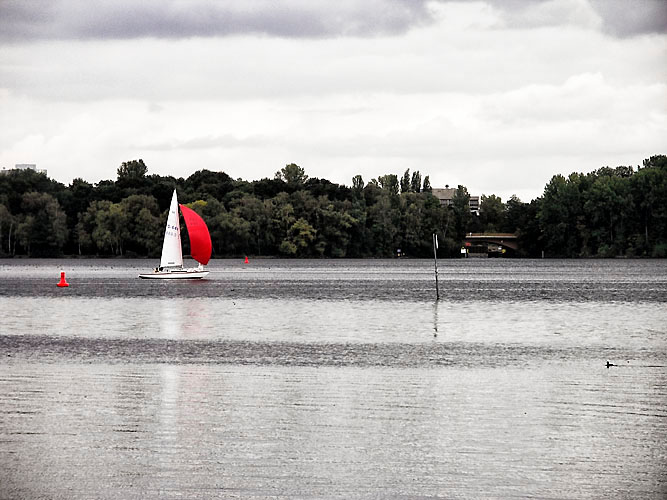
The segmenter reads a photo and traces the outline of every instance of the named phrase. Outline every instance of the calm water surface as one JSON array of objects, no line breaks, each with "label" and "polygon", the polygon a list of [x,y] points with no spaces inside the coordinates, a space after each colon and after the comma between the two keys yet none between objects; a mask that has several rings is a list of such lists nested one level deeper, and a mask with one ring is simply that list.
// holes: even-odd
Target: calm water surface
[{"label": "calm water surface", "polygon": [[[139,280],[136,275],[155,266],[151,260],[3,260],[0,269],[0,498],[664,498],[667,486],[667,261],[545,261],[471,259],[439,262],[440,301],[436,303],[432,260],[308,261],[256,260],[247,265],[231,260],[213,260],[209,280],[171,283]],[[61,270],[66,272],[70,288],[56,288]]]}]

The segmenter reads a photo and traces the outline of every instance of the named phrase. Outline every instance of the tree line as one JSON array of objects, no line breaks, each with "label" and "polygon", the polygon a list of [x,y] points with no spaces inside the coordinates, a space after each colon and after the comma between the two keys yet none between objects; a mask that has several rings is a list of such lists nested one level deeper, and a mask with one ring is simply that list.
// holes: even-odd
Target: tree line
[{"label": "tree line", "polygon": [[[255,181],[235,180],[223,172],[200,170],[185,179],[151,174],[142,159],[125,162],[118,167],[116,181],[106,180],[91,184],[78,177],[68,187],[33,170],[11,170],[0,176],[0,256],[55,257],[65,255],[98,256],[159,257],[167,212],[173,189],[177,188],[179,199],[203,216],[211,233],[215,258],[250,255],[297,257],[391,257],[401,253],[415,258],[432,256],[432,233],[439,234],[439,257],[458,257],[466,233],[492,232],[515,233],[519,236],[520,256],[578,257],[667,256],[667,156],[657,155],[644,160],[642,167],[605,167],[587,174],[555,175],[545,187],[543,195],[525,204],[514,195],[505,203],[496,195],[481,196],[479,214],[470,213],[468,188],[459,185],[450,205],[444,207],[432,193],[429,177],[406,169],[403,175],[389,174],[365,182],[360,175],[353,177],[351,187],[308,176],[302,167],[289,163],[272,177]],[[183,237],[185,254],[189,239]]]}]

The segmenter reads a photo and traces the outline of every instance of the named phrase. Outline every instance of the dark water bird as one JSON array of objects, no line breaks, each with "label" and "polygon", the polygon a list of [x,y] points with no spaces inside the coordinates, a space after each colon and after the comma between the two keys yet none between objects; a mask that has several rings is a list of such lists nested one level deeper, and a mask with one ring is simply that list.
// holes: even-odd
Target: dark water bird
[{"label": "dark water bird", "polygon": [[613,366],[617,366],[614,364],[609,362],[611,361],[607,360],[606,363],[606,367],[608,368]]}]

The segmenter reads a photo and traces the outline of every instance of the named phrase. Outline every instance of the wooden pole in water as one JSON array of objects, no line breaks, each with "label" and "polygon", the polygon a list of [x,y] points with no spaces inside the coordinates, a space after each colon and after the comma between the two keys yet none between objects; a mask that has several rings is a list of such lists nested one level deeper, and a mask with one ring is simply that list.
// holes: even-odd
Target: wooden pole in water
[{"label": "wooden pole in water", "polygon": [[432,236],[433,240],[434,260],[435,279],[436,289],[436,300],[439,300],[439,288],[438,281],[437,258],[437,253],[438,245],[437,234],[434,233]]}]

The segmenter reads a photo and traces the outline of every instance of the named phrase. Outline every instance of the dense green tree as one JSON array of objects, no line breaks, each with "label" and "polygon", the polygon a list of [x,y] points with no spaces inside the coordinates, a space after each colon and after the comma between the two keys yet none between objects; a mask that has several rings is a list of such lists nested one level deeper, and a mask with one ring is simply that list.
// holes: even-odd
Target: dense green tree
[{"label": "dense green tree", "polygon": [[412,175],[411,184],[411,188],[409,189],[413,192],[418,193],[421,191],[421,175],[419,171],[415,171]]},{"label": "dense green tree", "polygon": [[289,229],[296,220],[294,214],[294,208],[287,193],[281,193],[272,199],[271,209],[273,226],[277,228],[285,236],[288,228]]},{"label": "dense green tree", "polygon": [[[586,227],[585,216],[583,212],[583,196],[580,188],[583,180],[583,175],[573,173],[567,179],[561,175],[555,175],[546,186],[538,215],[540,226],[544,235],[544,250],[550,256],[578,256],[582,248],[587,248],[582,243],[581,227]],[[587,235],[583,235],[585,240]]]},{"label": "dense green tree", "polygon": [[451,206],[450,206],[454,216],[454,232],[450,236],[456,240],[461,241],[469,231],[473,217],[470,211],[470,196],[465,186],[459,185],[454,195]]},{"label": "dense green tree", "polygon": [[183,185],[184,191],[182,196],[184,200],[203,200],[210,197],[223,201],[226,195],[235,188],[232,178],[224,172],[215,172],[204,169],[196,172],[189,176],[185,181]]},{"label": "dense green tree", "polygon": [[317,236],[318,240],[315,246],[316,252],[320,255],[325,255],[328,257],[345,257],[348,255],[349,247],[354,228],[359,222],[349,211],[350,204],[342,202],[335,204],[325,197],[318,198],[317,219],[319,228]]},{"label": "dense green tree", "polygon": [[91,202],[86,212],[82,214],[76,228],[76,232],[78,239],[78,245],[85,250],[89,245],[93,246],[96,254],[107,255],[123,255],[123,244],[129,233],[127,226],[128,219],[120,203],[113,203],[107,200]]},{"label": "dense green tree", "polygon": [[583,209],[587,216],[589,222],[586,229],[590,231],[585,233],[583,229],[579,227],[579,233],[587,235],[583,242],[583,249],[597,249],[597,253],[605,257],[611,257],[617,255],[625,245],[623,220],[626,207],[633,206],[629,194],[629,184],[625,183],[622,178],[612,175],[603,175],[596,179],[586,193]]},{"label": "dense green tree", "polygon": [[119,198],[123,198],[133,194],[145,194],[149,188],[150,180],[146,177],[148,169],[142,159],[124,162],[117,168],[117,178],[115,185],[119,192],[116,196],[116,202],[120,201]]},{"label": "dense green tree", "polygon": [[432,235],[437,233],[439,245],[438,255],[445,257],[458,257],[461,241],[451,237],[454,232],[454,211],[448,208],[441,206],[440,201],[429,191],[425,191],[422,196],[424,203],[424,213],[422,245],[424,245],[425,251],[424,256],[432,256]]},{"label": "dense green tree", "polygon": [[304,218],[299,218],[290,228],[288,232],[287,240],[296,247],[296,256],[307,256],[312,254],[311,244],[315,241],[317,230],[313,227]]},{"label": "dense green tree", "polygon": [[422,256],[430,247],[424,233],[423,226],[425,221],[424,212],[424,198],[414,193],[409,193],[401,197],[401,204],[400,211],[401,213],[399,231],[402,238],[399,243],[402,253],[411,256]]},{"label": "dense green tree", "polygon": [[88,254],[97,254],[97,249],[92,238],[92,233],[95,228],[95,222],[94,209],[91,207],[98,202],[92,202],[86,210],[86,211],[78,214],[78,221],[74,230],[74,237],[77,250],[79,255]]},{"label": "dense green tree", "polygon": [[374,205],[382,194],[382,190],[377,179],[371,179],[371,181],[364,187],[363,192],[363,196],[364,202],[366,207],[370,207]]},{"label": "dense green tree", "polygon": [[60,256],[68,235],[65,213],[56,199],[48,193],[29,192],[22,195],[22,216],[17,228],[17,237],[20,244],[29,256]]},{"label": "dense green tree", "polygon": [[15,219],[6,206],[2,203],[0,203],[0,255],[5,255],[12,254],[12,234],[16,231]]},{"label": "dense green tree", "polygon": [[650,168],[667,169],[667,155],[654,155],[647,159],[643,160],[643,164],[644,168]]},{"label": "dense green tree", "polygon": [[148,168],[145,164],[142,159],[123,162],[117,170],[117,179],[119,182],[124,181],[135,181],[144,179],[148,171]]},{"label": "dense green tree", "polygon": [[399,184],[398,177],[394,174],[389,174],[378,177],[378,182],[381,188],[389,194],[393,196],[398,196],[399,192]]},{"label": "dense green tree", "polygon": [[[125,189],[121,187],[121,185],[116,182],[109,180],[102,180],[95,185],[95,190],[97,195],[95,198],[96,201],[109,201],[115,203],[119,203],[125,195]],[[171,201],[171,191],[167,200]]]},{"label": "dense green tree", "polygon": [[290,257],[296,256],[298,250],[297,246],[293,242],[288,239],[284,239],[281,243],[279,247],[279,252],[283,255]]},{"label": "dense green tree", "polygon": [[500,232],[507,233],[514,233],[518,231],[520,227],[524,224],[523,215],[525,211],[525,205],[516,195],[512,195],[505,205],[505,209],[503,218],[500,229]]},{"label": "dense green tree", "polygon": [[431,184],[430,183],[430,179],[428,175],[424,177],[423,186],[422,192],[429,192],[429,194],[432,190]]},{"label": "dense green tree", "polygon": [[501,198],[494,195],[482,195],[481,198],[479,216],[479,222],[483,232],[495,233],[500,231],[503,225],[506,207]]},{"label": "dense green tree", "polygon": [[319,206],[318,201],[312,194],[305,190],[298,190],[291,194],[289,198],[294,210],[295,218],[297,219],[302,218],[314,226],[319,225],[317,220],[318,214],[317,210]]},{"label": "dense green tree", "polygon": [[70,185],[68,189],[62,191],[59,196],[59,200],[63,208],[67,214],[68,227],[72,230],[77,222],[78,214],[85,211],[89,205],[96,197],[95,187],[90,183],[80,178],[75,178]]},{"label": "dense green tree", "polygon": [[371,239],[371,247],[374,248],[374,255],[382,257],[389,257],[394,255],[400,244],[399,235],[400,213],[399,209],[395,206],[391,199],[394,195],[392,191],[383,191],[383,192],[374,204],[369,208],[368,213],[367,223],[369,230],[368,234]]},{"label": "dense green tree", "polygon": [[293,163],[287,165],[275,174],[275,178],[282,180],[289,185],[294,186],[298,186],[304,184],[308,178],[303,168]]},{"label": "dense green tree", "polygon": [[258,181],[253,182],[252,187],[252,192],[261,200],[268,200],[276,196],[282,192],[285,192],[286,188],[286,183],[281,179],[271,179],[265,178]]},{"label": "dense green tree", "polygon": [[270,250],[276,241],[270,232],[272,212],[269,205],[253,195],[246,195],[235,203],[233,210],[234,215],[241,220],[247,221],[250,237],[248,241],[248,245],[243,254],[253,254],[262,255],[262,251]]},{"label": "dense green tree", "polygon": [[236,211],[225,211],[218,214],[214,219],[212,235],[212,241],[218,254],[223,255],[247,255],[249,249],[253,249],[253,239],[252,228],[250,222],[240,217]]},{"label": "dense green tree", "polygon": [[22,212],[23,196],[27,193],[32,192],[49,194],[57,198],[59,193],[65,190],[64,185],[48,178],[44,173],[40,173],[29,169],[23,170],[10,170],[0,175],[0,200],[12,214],[18,215]]},{"label": "dense green tree", "polygon": [[[365,257],[373,254],[369,247],[369,241],[367,235],[368,231],[367,224],[367,210],[364,198],[359,198],[353,201],[345,201],[341,203],[342,208],[351,218],[349,221],[351,225],[347,229],[349,237],[348,248],[346,255],[348,257]],[[331,256],[335,256],[333,250]]]},{"label": "dense green tree", "polygon": [[342,201],[351,198],[352,192],[350,188],[336,184],[324,179],[309,178],[305,183],[302,189],[306,190],[316,198],[323,196],[327,197],[333,201]]},{"label": "dense green tree", "polygon": [[153,196],[159,205],[159,210],[162,212],[166,211],[170,205],[173,191],[177,186],[185,184],[183,182],[179,182],[179,180],[173,177],[164,177],[157,175],[148,176],[149,187],[145,194]]},{"label": "dense green tree", "polygon": [[157,256],[161,250],[164,231],[164,223],[156,199],[149,195],[132,195],[120,201],[119,208],[120,217],[124,226],[122,233],[126,242],[124,251],[139,255]]},{"label": "dense green tree", "polygon": [[96,215],[96,220],[97,226],[93,234],[93,238],[98,248],[102,249],[108,245],[112,255],[123,255],[123,244],[129,233],[126,226],[127,218],[120,203],[110,203],[100,202],[101,206]]},{"label": "dense green tree", "polygon": [[630,186],[638,219],[638,225],[635,232],[634,246],[638,249],[639,253],[645,255],[650,254],[650,250],[656,243],[660,243],[666,237],[665,228],[666,203],[667,191],[665,187],[665,173],[655,168],[643,168],[631,180]]},{"label": "dense green tree", "polygon": [[543,234],[540,225],[538,215],[543,198],[538,198],[528,203],[523,203],[517,206],[521,212],[516,214],[518,222],[515,230],[509,232],[516,232],[518,236],[520,255],[532,257],[540,257],[544,248]]},{"label": "dense green tree", "polygon": [[400,181],[400,189],[401,193],[406,193],[410,192],[411,188],[411,184],[410,173],[409,169],[406,169]]},{"label": "dense green tree", "polygon": [[667,157],[659,155],[644,161],[644,167],[630,179],[631,183],[630,187],[637,215],[637,225],[634,236],[634,246],[638,248],[640,254],[658,257],[667,257]]}]

